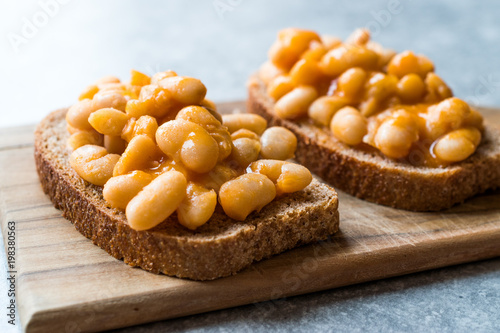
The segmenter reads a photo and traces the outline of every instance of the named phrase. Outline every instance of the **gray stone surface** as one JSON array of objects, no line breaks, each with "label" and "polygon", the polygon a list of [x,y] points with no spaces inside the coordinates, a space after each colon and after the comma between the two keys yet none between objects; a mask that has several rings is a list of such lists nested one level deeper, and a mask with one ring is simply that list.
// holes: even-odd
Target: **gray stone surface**
[{"label": "gray stone surface", "polygon": [[[40,27],[23,37],[23,27],[44,11],[38,0],[21,1],[3,0],[0,4],[0,127],[34,123],[51,110],[73,103],[82,88],[100,76],[114,74],[127,79],[130,67],[150,73],[171,68],[181,74],[199,77],[208,87],[208,96],[217,101],[242,99],[246,97],[245,80],[265,60],[267,50],[279,29],[289,26],[304,27],[345,38],[355,27],[368,26],[374,33],[374,39],[397,50],[411,49],[429,56],[435,63],[438,72],[452,87],[456,95],[481,105],[500,105],[500,2],[495,0],[471,1],[417,1],[413,0],[339,1],[303,1],[221,0],[191,1],[74,0],[60,6]],[[275,331],[404,332],[500,332],[500,259],[448,268],[281,300],[242,307],[125,329],[124,332],[185,331]],[[5,269],[1,268],[0,299],[5,299]],[[5,324],[5,319],[0,319],[0,332],[17,332]],[[15,34],[26,39],[16,47],[11,41]],[[228,4],[225,12],[217,11],[217,4]],[[0,262],[5,266],[5,257],[2,251]]]}]

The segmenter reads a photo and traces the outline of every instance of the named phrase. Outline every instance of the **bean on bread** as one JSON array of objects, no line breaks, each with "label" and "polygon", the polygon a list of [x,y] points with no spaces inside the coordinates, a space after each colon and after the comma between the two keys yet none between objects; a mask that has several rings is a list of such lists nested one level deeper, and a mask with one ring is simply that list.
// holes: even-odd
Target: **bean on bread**
[{"label": "bean on bread", "polygon": [[249,80],[247,110],[260,115],[267,119],[271,126],[284,126],[296,134],[298,142],[295,159],[325,181],[336,188],[359,198],[379,204],[412,211],[439,211],[450,207],[486,190],[500,187],[500,129],[492,125],[485,125],[482,140],[474,154],[464,161],[444,168],[420,167],[392,160],[376,152],[368,153],[349,146],[332,137],[330,131],[319,127],[306,120],[292,121],[280,118],[273,112],[274,102],[267,94],[265,85],[258,77],[254,76]]},{"label": "bean on bread", "polygon": [[453,96],[451,89],[434,71],[434,65],[426,56],[407,51],[396,53],[370,40],[368,29],[357,29],[345,41],[329,36],[321,36],[313,31],[294,28],[287,28],[280,31],[269,51],[269,60],[249,79],[247,111],[263,116],[272,125],[282,126],[292,131],[298,138],[296,159],[333,186],[357,197],[380,204],[413,211],[436,211],[450,207],[474,195],[500,186],[500,131],[492,125],[483,123],[483,115],[464,101]]},{"label": "bean on bread", "polygon": [[234,274],[252,263],[300,245],[325,239],[338,230],[339,222],[337,193],[330,187],[315,180],[303,190],[275,199],[261,210],[250,215],[242,222],[231,219],[218,207],[209,221],[194,231],[186,228],[175,222],[177,218],[175,213],[153,229],[142,231],[133,230],[128,224],[123,210],[112,208],[103,198],[102,187],[94,185],[82,179],[70,165],[69,160],[70,152],[65,144],[69,136],[65,119],[66,108],[49,114],[37,127],[35,134],[35,158],[37,169],[42,186],[56,208],[61,209],[64,216],[72,222],[77,230],[111,255],[132,266],[137,266],[154,273],[159,273],[197,280],[210,280]]}]

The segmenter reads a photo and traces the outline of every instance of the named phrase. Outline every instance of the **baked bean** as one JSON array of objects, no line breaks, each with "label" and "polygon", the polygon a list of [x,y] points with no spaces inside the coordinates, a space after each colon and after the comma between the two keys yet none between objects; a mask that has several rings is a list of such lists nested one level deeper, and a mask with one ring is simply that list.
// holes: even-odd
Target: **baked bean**
[{"label": "baked bean", "polygon": [[331,120],[336,112],[348,104],[347,99],[336,95],[332,96],[324,96],[320,97],[313,102],[310,106],[308,110],[308,116],[315,121],[319,125],[329,126]]},{"label": "baked bean", "polygon": [[165,123],[159,127],[156,133],[156,140],[161,150],[166,154],[174,159],[182,162],[186,167],[195,172],[202,173],[210,171],[214,167],[218,160],[219,150],[217,143],[203,127],[195,123],[179,119],[177,119]]},{"label": "baked bean", "polygon": [[481,132],[476,128],[471,127],[467,128],[464,128],[452,131],[446,134],[435,142],[433,151],[437,158],[449,162],[458,162],[466,159],[474,153],[481,140]]},{"label": "baked bean", "polygon": [[85,163],[94,160],[98,159],[108,154],[107,150],[104,147],[95,145],[86,145],[77,149],[72,153],[70,157],[70,161],[73,160],[74,162]]},{"label": "baked bean", "polygon": [[318,96],[317,91],[313,87],[309,86],[300,86],[295,88],[291,91],[282,97],[275,103],[274,110],[279,117],[286,119],[296,119],[306,115],[309,107],[312,103]]},{"label": "baked bean", "polygon": [[364,28],[359,28],[352,32],[346,40],[346,44],[350,44],[363,45],[367,44],[370,40],[370,32],[368,29]]},{"label": "baked bean", "polygon": [[[247,167],[246,172],[249,173],[258,173],[266,176],[275,184],[276,184],[282,172],[282,167],[285,163],[285,161],[266,159],[268,160],[262,159],[252,163]],[[287,164],[291,162],[286,162]]]},{"label": "baked bean", "polygon": [[85,99],[78,102],[71,106],[66,114],[66,120],[69,125],[73,128],[80,130],[88,131],[92,131],[93,128],[88,121],[89,116],[95,111],[92,101],[88,99]]},{"label": "baked bean", "polygon": [[398,81],[397,87],[398,95],[404,103],[414,103],[419,101],[422,99],[425,92],[425,86],[424,82],[420,76],[416,74],[412,73],[404,76]]},{"label": "baked bean", "polygon": [[411,51],[405,51],[395,55],[390,62],[387,69],[388,73],[397,76],[399,79],[408,74],[415,73],[419,74],[418,57]]},{"label": "baked bean", "polygon": [[[95,185],[102,186],[112,177],[114,167],[120,158],[120,155],[114,154],[109,154],[101,158],[88,162],[86,166],[84,167],[87,174],[80,174],[81,177],[86,180]],[[77,168],[74,169],[77,170]]]},{"label": "baked bean", "polygon": [[297,140],[294,134],[289,130],[283,127],[276,126],[278,127],[271,127],[265,130],[260,139],[261,144],[261,148],[260,155],[265,159],[269,159],[284,160],[289,159],[294,157],[295,152],[297,145]]},{"label": "baked bean", "polygon": [[258,135],[254,132],[246,129],[239,129],[231,134],[231,138],[233,141],[240,138],[247,138],[259,141],[260,139]]},{"label": "baked bean", "polygon": [[262,117],[258,115],[254,114],[226,114],[222,116],[223,120],[223,125],[227,127],[230,133],[232,133],[240,129],[246,129],[254,132],[259,135],[263,133],[267,126],[267,121]]},{"label": "baked bean", "polygon": [[386,107],[389,101],[394,98],[397,91],[397,85],[398,81],[396,77],[392,75],[387,75],[380,73],[376,73],[370,77],[365,86],[364,98],[359,105],[358,108],[361,113],[364,117],[369,117],[374,115]]},{"label": "baked bean", "polygon": [[[116,93],[121,95],[125,98],[125,102],[131,99],[137,99],[140,93],[142,87],[134,85],[126,84],[110,84],[105,87],[101,88],[93,97],[99,96],[103,96],[109,94]],[[126,107],[121,105],[120,110],[124,111]]]},{"label": "baked bean", "polygon": [[206,173],[197,175],[191,175],[193,180],[206,188],[215,190],[218,193],[222,185],[228,181],[236,177],[240,174],[233,165],[224,163],[218,163],[213,169]]},{"label": "baked bean", "polygon": [[168,171],[157,177],[142,189],[136,196],[131,199],[126,208],[126,216],[130,227],[135,230],[145,230],[153,228],[165,220],[175,211],[186,196],[187,181],[185,177],[182,173],[175,171]]},{"label": "baked bean", "polygon": [[431,61],[425,57],[421,55],[416,55],[411,51],[405,51],[395,55],[388,64],[387,73],[393,75],[400,78],[408,74],[414,73],[418,75],[422,78],[425,78],[428,73],[433,71],[434,67]]},{"label": "baked bean", "polygon": [[99,88],[94,84],[95,85],[90,85],[85,88],[80,95],[79,98],[80,101],[86,99],[92,99],[94,96],[99,90]]},{"label": "baked bean", "polygon": [[147,85],[142,88],[138,99],[130,100],[126,105],[126,113],[133,117],[138,118],[145,115],[153,116],[158,118],[162,118],[171,112],[177,105],[174,100],[171,92],[155,84]]},{"label": "baked bean", "polygon": [[233,141],[233,148],[231,154],[231,158],[235,160],[240,166],[245,168],[252,162],[258,159],[261,148],[261,145],[259,141],[248,138],[240,138]]},{"label": "baked bean", "polygon": [[123,175],[131,171],[148,169],[152,167],[154,162],[161,156],[154,141],[149,137],[145,135],[138,135],[131,139],[124,152],[121,156],[113,171],[113,176]]},{"label": "baked bean", "polygon": [[169,77],[177,76],[177,73],[171,70],[169,70],[162,72],[158,72],[153,75],[151,79],[151,84],[156,84],[160,82],[162,80]]},{"label": "baked bean", "polygon": [[470,116],[471,110],[467,103],[457,98],[449,98],[436,105],[433,105],[428,108],[426,126],[426,136],[431,139],[434,140],[448,132],[462,127],[466,119]]},{"label": "baked bean", "polygon": [[295,86],[290,76],[286,75],[280,75],[275,78],[268,84],[267,89],[267,94],[276,101],[280,99],[284,95],[293,90]]},{"label": "baked bean", "polygon": [[349,145],[357,145],[361,143],[364,137],[367,133],[367,123],[366,118],[364,118],[358,110],[352,107],[344,107],[337,112],[333,117],[330,128],[336,138],[345,143]]},{"label": "baked bean", "polygon": [[320,41],[320,37],[313,31],[302,30],[293,28],[282,29],[278,34],[278,39],[271,47],[269,51],[269,57],[272,63],[278,67],[288,70],[293,66],[303,52],[307,50],[312,41]]},{"label": "baked bean", "polygon": [[356,45],[341,45],[331,50],[323,56],[319,64],[323,72],[327,75],[334,77],[336,77],[351,67],[360,67],[366,70],[373,70],[377,68],[379,58],[377,53],[364,47]]},{"label": "baked bean", "polygon": [[105,76],[96,81],[96,85],[112,83],[119,83],[121,82],[120,79],[115,76],[107,75],[109,76]]},{"label": "baked bean", "polygon": [[104,83],[98,85],[99,91],[93,96],[101,96],[110,93],[117,93],[121,95],[125,94],[127,89],[126,88],[124,84],[120,83]]},{"label": "baked bean", "polygon": [[312,180],[312,176],[308,169],[300,165],[293,163],[285,163],[281,169],[281,174],[277,181],[277,193],[291,193],[302,190],[309,185]]},{"label": "baked bean", "polygon": [[160,175],[165,172],[173,170],[180,172],[187,178],[185,179],[191,178],[195,175],[191,172],[180,162],[175,161],[170,158],[165,158],[161,161],[154,161],[151,168],[142,170],[155,177]]},{"label": "baked bean", "polygon": [[375,146],[385,155],[391,158],[402,158],[407,156],[414,142],[418,141],[418,122],[415,115],[403,110],[398,110],[382,122],[382,123],[378,128],[374,140]]},{"label": "baked bean", "polygon": [[117,154],[121,155],[125,150],[127,145],[127,142],[120,137],[118,136],[114,136],[104,135],[104,146],[107,150],[110,153]]},{"label": "baked bean", "polygon": [[219,150],[218,159],[219,161],[223,160],[230,155],[232,147],[231,138],[229,133],[226,127],[222,125],[220,121],[208,110],[199,106],[188,106],[179,111],[176,117],[177,120],[183,120],[192,122],[199,125],[208,132],[208,133],[215,141]]},{"label": "baked bean", "polygon": [[113,176],[113,169],[120,156],[115,154],[109,154],[104,147],[93,145],[85,145],[73,151],[73,152],[70,156],[70,165],[78,174],[81,177],[85,180],[95,185],[102,186]]},{"label": "baked bean", "polygon": [[214,190],[210,190],[192,182],[189,182],[186,190],[186,196],[177,209],[178,222],[189,229],[194,230],[208,221],[212,215],[217,204],[217,196]]},{"label": "baked bean", "polygon": [[182,119],[180,120],[190,121],[200,125],[204,127],[207,126],[220,126],[221,122],[214,117],[212,113],[205,108],[201,106],[196,106],[188,106],[181,109],[176,116],[176,119]]},{"label": "baked bean", "polygon": [[173,76],[165,78],[158,82],[159,85],[170,92],[175,100],[184,105],[197,105],[201,103],[205,97],[206,93],[206,88],[203,83],[199,80],[194,78],[182,76]]},{"label": "baked bean", "polygon": [[158,128],[158,124],[156,119],[154,117],[148,116],[140,116],[135,123],[134,130],[134,135],[146,135],[153,139],[154,140],[155,139],[155,135]]},{"label": "baked bean", "polygon": [[265,175],[254,173],[248,173],[240,176],[223,184],[220,189],[219,196],[220,203],[225,213],[230,217],[239,221],[243,221],[251,212],[260,210],[274,199],[276,195],[276,188],[273,182]]},{"label": "baked bean", "polygon": [[313,31],[301,29],[293,28],[287,28],[282,30],[278,34],[278,39],[287,47],[288,51],[294,54],[302,54],[309,46],[312,41],[321,41],[321,39],[317,33]]},{"label": "baked bean", "polygon": [[147,185],[154,179],[154,177],[142,171],[137,170],[130,173],[110,178],[104,185],[103,190],[103,197],[113,208],[125,209],[130,200],[134,197]]},{"label": "baked bean", "polygon": [[275,41],[271,46],[268,52],[269,58],[274,65],[282,70],[287,71],[291,68],[296,61],[299,55],[293,55],[289,53],[285,45],[279,41]]},{"label": "baked bean", "polygon": [[88,144],[91,145],[95,145],[102,146],[103,142],[103,136],[98,133],[94,131],[77,131],[69,137],[67,143],[67,147],[71,150],[75,150],[80,147]]},{"label": "baked bean", "polygon": [[301,56],[300,58],[303,59],[310,61],[314,61],[316,62],[320,61],[323,56],[327,53],[328,49],[320,42],[314,40],[309,44],[309,49],[304,52]]},{"label": "baked bean", "polygon": [[302,59],[294,64],[289,73],[291,81],[294,85],[314,85],[324,76],[316,60]]},{"label": "baked bean", "polygon": [[102,134],[114,136],[120,136],[123,129],[129,120],[129,116],[123,112],[112,108],[105,108],[96,111],[91,114],[88,119],[89,122],[95,130]]},{"label": "baked bean", "polygon": [[121,137],[128,142],[135,136],[140,135],[146,135],[155,140],[155,135],[158,128],[158,124],[156,118],[145,115],[147,116],[142,116],[138,119],[130,118],[124,127],[121,133]]},{"label": "baked bean", "polygon": [[292,193],[303,189],[309,185],[312,180],[312,176],[309,170],[303,166],[293,163],[284,161],[265,159],[251,163],[247,170],[247,172],[259,173],[268,177],[276,186],[277,194],[288,193]]},{"label": "baked bean", "polygon": [[121,111],[125,111],[126,106],[127,102],[126,98],[121,94],[117,92],[107,92],[103,94],[99,93],[95,95],[92,101],[92,109],[97,110],[105,108],[113,108]]},{"label": "baked bean", "polygon": [[446,84],[440,77],[433,73],[429,73],[425,78],[425,84],[427,88],[427,94],[425,97],[425,102],[430,103],[435,103],[454,96],[451,90]]},{"label": "baked bean", "polygon": [[193,122],[202,126],[212,137],[217,143],[219,150],[219,161],[221,161],[228,157],[231,153],[232,145],[230,134],[227,127],[223,126],[219,120],[210,111],[203,107],[199,106],[187,106],[180,110],[175,118]]},{"label": "baked bean", "polygon": [[384,100],[397,93],[397,89],[398,79],[392,75],[386,75],[382,73],[377,73],[370,76],[367,83],[367,89],[366,93],[367,97],[375,98],[380,101]]},{"label": "baked bean", "polygon": [[356,99],[359,95],[363,88],[368,77],[366,71],[359,67],[355,67],[347,70],[339,76],[337,83],[337,90],[344,96],[352,100]]},{"label": "baked bean", "polygon": [[135,70],[131,70],[131,77],[130,84],[133,85],[142,86],[149,85],[151,82],[151,77],[145,74]]}]

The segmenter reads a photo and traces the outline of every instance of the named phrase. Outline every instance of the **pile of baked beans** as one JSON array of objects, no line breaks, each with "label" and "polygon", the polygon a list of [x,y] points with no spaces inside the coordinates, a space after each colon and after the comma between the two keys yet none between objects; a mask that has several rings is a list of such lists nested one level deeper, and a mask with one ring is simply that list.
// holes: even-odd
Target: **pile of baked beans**
[{"label": "pile of baked beans", "polygon": [[319,126],[328,127],[337,139],[347,145],[368,151],[379,151],[388,157],[421,166],[444,166],[464,160],[474,153],[481,140],[483,125],[482,116],[465,102],[453,96],[451,90],[441,78],[434,73],[434,65],[427,57],[407,51],[397,54],[370,40],[369,30],[357,29],[344,42],[332,36],[320,36],[312,31],[289,28],[279,32],[278,38],[269,50],[269,61],[260,68],[259,76],[266,85],[268,95],[275,101],[274,112],[280,117],[293,120],[308,117]]},{"label": "pile of baked beans", "polygon": [[265,119],[257,115],[247,114],[232,114],[221,116],[217,111],[214,103],[205,98],[206,88],[199,79],[177,75],[174,71],[159,72],[151,77],[133,70],[130,82],[122,83],[117,77],[105,77],[85,89],[78,102],[69,109],[66,115],[67,127],[70,134],[67,145],[71,152],[70,165],[83,179],[95,185],[103,186],[103,197],[111,207],[124,210],[129,224],[133,229],[142,230],[153,228],[175,212],[180,224],[193,230],[207,222],[213,214],[219,202],[228,217],[242,221],[252,212],[262,208],[278,196],[302,190],[311,182],[312,176],[305,167],[285,161],[294,156],[297,140],[293,133],[282,127],[268,127]]}]

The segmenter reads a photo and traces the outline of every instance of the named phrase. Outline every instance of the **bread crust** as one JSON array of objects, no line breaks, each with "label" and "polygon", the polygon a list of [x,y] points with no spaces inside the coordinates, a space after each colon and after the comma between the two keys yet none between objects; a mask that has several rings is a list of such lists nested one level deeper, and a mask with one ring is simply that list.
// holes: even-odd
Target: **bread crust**
[{"label": "bread crust", "polygon": [[36,166],[43,190],[47,193],[56,208],[62,210],[63,216],[72,222],[77,230],[111,255],[132,266],[137,266],[154,273],[158,273],[196,280],[210,280],[234,274],[252,263],[300,245],[325,239],[337,231],[339,226],[338,201],[336,192],[331,188],[315,180],[304,190],[275,200],[260,211],[252,213],[243,223],[228,218],[219,207],[209,221],[195,231],[188,230],[177,223],[175,214],[153,229],[145,231],[135,231],[128,226],[124,212],[111,208],[102,197],[102,189],[81,179],[69,165],[69,152],[66,148],[67,135],[65,117],[67,109],[62,109],[49,114],[35,129],[35,158]]},{"label": "bread crust", "polygon": [[308,168],[334,187],[362,199],[379,204],[412,211],[439,211],[450,207],[486,190],[500,187],[500,129],[487,125],[482,140],[475,154],[464,161],[445,168],[418,167],[392,160],[377,153],[366,153],[350,147],[340,142],[331,135],[329,131],[318,127],[305,120],[294,122],[282,119],[274,114],[274,102],[266,93],[265,85],[256,75],[249,80],[248,89],[249,95],[247,103],[247,111],[263,116],[272,125],[284,126],[294,132],[298,140],[296,160]]}]

